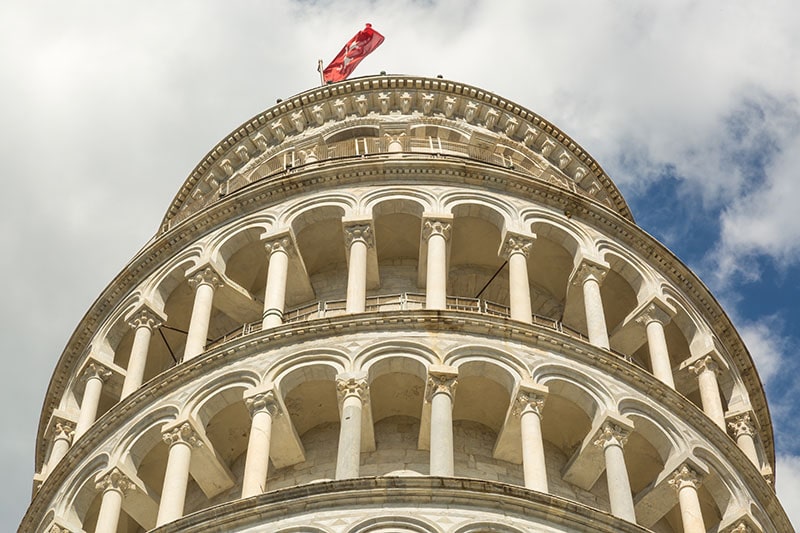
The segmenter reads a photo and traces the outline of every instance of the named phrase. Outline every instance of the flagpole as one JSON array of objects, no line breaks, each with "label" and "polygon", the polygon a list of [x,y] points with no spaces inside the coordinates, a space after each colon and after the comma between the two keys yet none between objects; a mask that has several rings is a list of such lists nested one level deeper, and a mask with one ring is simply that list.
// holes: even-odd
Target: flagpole
[{"label": "flagpole", "polygon": [[324,87],[325,83],[323,72],[323,60],[319,58],[318,63],[318,67],[317,69],[320,75],[320,84]]}]

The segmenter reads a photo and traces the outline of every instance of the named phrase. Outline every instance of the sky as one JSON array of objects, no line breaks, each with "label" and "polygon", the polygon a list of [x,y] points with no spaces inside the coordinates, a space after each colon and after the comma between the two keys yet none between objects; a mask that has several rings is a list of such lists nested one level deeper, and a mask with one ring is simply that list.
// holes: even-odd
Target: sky
[{"label": "sky", "polygon": [[15,531],[29,502],[36,428],[50,375],[75,326],[101,291],[153,234],[176,192],[199,160],[231,130],[277,101],[318,85],[317,59],[328,61],[368,21],[387,38],[382,46],[359,65],[354,77],[380,73],[441,76],[495,92],[547,118],[588,150],[620,188],[640,226],[671,249],[700,276],[724,306],[750,349],[766,388],[776,434],[778,494],[797,528],[800,523],[800,434],[800,357],[800,275],[800,31],[800,5],[794,0],[659,1],[423,0],[267,0],[114,2],[11,0],[0,3],[0,277],[4,282],[0,307],[1,353],[7,367],[0,377],[3,437],[0,441],[0,530]]}]

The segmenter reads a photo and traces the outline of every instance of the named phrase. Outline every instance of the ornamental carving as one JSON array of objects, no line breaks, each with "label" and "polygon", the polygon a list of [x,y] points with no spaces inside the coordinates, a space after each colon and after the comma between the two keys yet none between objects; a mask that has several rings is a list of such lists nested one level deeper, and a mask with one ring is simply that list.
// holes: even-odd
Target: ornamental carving
[{"label": "ornamental carving", "polygon": [[98,379],[104,382],[112,375],[112,371],[102,364],[96,362],[92,362],[87,365],[82,374],[81,380],[84,384],[90,379]]},{"label": "ornamental carving", "polygon": [[257,132],[251,139],[255,147],[261,152],[267,151],[268,146],[268,140],[261,132]]},{"label": "ornamental carving", "polygon": [[559,156],[558,160],[558,164],[559,168],[563,170],[568,166],[572,159],[568,152],[565,149]]},{"label": "ornamental carving", "polygon": [[704,356],[689,366],[689,370],[698,376],[705,372],[710,372],[715,374],[719,374],[719,366],[714,360],[711,356]]},{"label": "ornamental carving", "polygon": [[380,107],[381,114],[388,114],[390,110],[391,97],[391,93],[378,93],[378,99]]},{"label": "ornamental carving", "polygon": [[300,133],[304,131],[306,124],[305,117],[302,111],[297,111],[291,115],[292,124],[297,132]]},{"label": "ornamental carving", "polygon": [[542,155],[546,157],[550,157],[549,156],[555,146],[555,142],[552,139],[548,138],[544,141],[541,150]]},{"label": "ornamental carving", "polygon": [[128,320],[128,324],[132,329],[146,328],[152,331],[153,330],[163,325],[161,317],[159,316],[149,308],[143,306],[134,313]]},{"label": "ornamental carving", "polygon": [[432,93],[422,94],[422,108],[423,114],[428,115],[432,114],[435,99],[435,95]]},{"label": "ornamental carving", "polygon": [[219,274],[211,267],[209,266],[189,276],[188,280],[189,286],[195,289],[202,285],[208,285],[214,289],[218,289],[224,285],[220,278]]},{"label": "ornamental carving", "polygon": [[357,111],[359,115],[363,117],[367,115],[369,108],[367,97],[364,95],[360,95],[354,98],[355,105],[354,106]]},{"label": "ornamental carving", "polygon": [[507,137],[512,138],[518,126],[518,122],[514,117],[509,117],[506,122],[504,132]]},{"label": "ornamental carving", "polygon": [[749,413],[745,413],[735,417],[732,421],[728,422],[728,427],[735,439],[743,435],[748,435],[752,437],[756,434],[756,428]]},{"label": "ornamental carving", "polygon": [[594,445],[603,448],[609,446],[616,445],[621,447],[625,445],[630,434],[630,430],[612,422],[606,421],[602,425],[593,442]]},{"label": "ornamental carving", "polygon": [[233,165],[229,159],[227,158],[220,161],[219,165],[227,177],[231,177],[234,173],[234,169]]},{"label": "ornamental carving", "polygon": [[451,399],[454,397],[457,385],[457,374],[448,372],[429,372],[426,393],[426,400],[430,402],[435,395],[440,394],[447,394]]},{"label": "ornamental carving", "polygon": [[452,118],[456,110],[458,100],[454,97],[447,96],[444,101],[444,113],[447,118]]},{"label": "ornamental carving", "polygon": [[62,420],[55,423],[54,427],[53,436],[53,440],[65,440],[69,443],[71,443],[74,436],[75,424],[66,420]]},{"label": "ornamental carving", "polygon": [[479,109],[479,104],[473,102],[469,102],[466,106],[464,116],[465,121],[472,124],[478,115]]},{"label": "ornamental carving", "polygon": [[545,396],[541,394],[529,391],[520,391],[515,400],[512,410],[512,416],[520,416],[527,413],[534,413],[541,419],[545,402]]},{"label": "ornamental carving", "polygon": [[318,104],[313,107],[311,112],[314,119],[315,123],[319,126],[323,125],[325,121],[325,115],[323,106]]},{"label": "ornamental carving", "polygon": [[731,529],[728,531],[731,533],[755,533],[753,529],[745,522],[741,521]]},{"label": "ornamental carving", "polygon": [[538,129],[532,126],[528,126],[524,136],[523,141],[525,145],[530,147],[534,144],[540,133]]},{"label": "ornamental carving", "polygon": [[666,325],[670,319],[670,315],[659,306],[654,303],[650,303],[641,311],[635,319],[636,323],[646,327],[649,323],[654,322],[660,323],[662,325]]},{"label": "ornamental carving", "polygon": [[333,104],[333,108],[337,118],[340,120],[344,119],[346,115],[346,106],[345,101],[341,99],[336,99]]},{"label": "ornamental carving", "polygon": [[352,396],[357,396],[363,401],[367,401],[368,383],[366,378],[352,377],[347,378],[340,378],[336,380],[337,395],[340,402],[346,398]]},{"label": "ornamental carving", "polygon": [[536,236],[529,236],[508,232],[501,248],[500,256],[505,259],[509,259],[511,255],[519,253],[523,255],[527,258]]},{"label": "ornamental carving", "polygon": [[184,422],[179,426],[167,431],[162,434],[163,441],[170,447],[175,444],[182,443],[192,447],[201,447],[203,444],[197,433],[189,422]]},{"label": "ornamental carving", "polygon": [[356,224],[352,225],[349,225],[344,228],[346,249],[349,249],[354,242],[363,242],[368,248],[372,248],[374,245],[374,241],[372,228],[370,224]]},{"label": "ornamental carving", "polygon": [[572,276],[571,283],[576,286],[584,283],[589,280],[595,280],[599,285],[603,282],[609,270],[607,267],[591,261],[583,260],[578,266]]},{"label": "ornamental carving", "polygon": [[259,412],[268,412],[272,418],[280,415],[282,411],[274,390],[271,390],[256,394],[246,398],[244,401],[252,417]]},{"label": "ornamental carving", "polygon": [[409,92],[405,92],[400,95],[401,106],[401,110],[403,114],[410,114],[411,110],[412,102],[413,98]]},{"label": "ornamental carving", "polygon": [[277,140],[281,142],[285,139],[286,135],[283,123],[281,119],[280,119],[273,122],[270,127],[272,133]]},{"label": "ornamental carving", "polygon": [[696,489],[700,486],[701,479],[700,475],[693,469],[684,463],[678,468],[669,480],[669,485],[673,487],[676,491],[680,491],[682,488],[689,487]]},{"label": "ornamental carving", "polygon": [[499,114],[495,109],[489,109],[486,114],[484,124],[485,128],[489,130],[493,130],[497,123],[498,122]]},{"label": "ornamental carving", "polygon": [[242,145],[236,148],[235,152],[240,161],[244,164],[250,159],[250,155],[248,151],[247,147]]},{"label": "ornamental carving", "polygon": [[451,228],[450,222],[445,220],[429,219],[424,221],[422,233],[423,239],[427,241],[433,235],[437,235],[442,236],[445,240],[449,239]]},{"label": "ornamental carving", "polygon": [[263,241],[266,249],[269,256],[276,252],[282,252],[288,255],[291,255],[293,251],[293,245],[291,237],[285,234],[280,236],[268,238]]},{"label": "ornamental carving", "polygon": [[118,468],[114,468],[95,483],[96,490],[103,492],[111,490],[124,494],[131,490],[135,490],[136,488],[135,484],[123,473]]}]

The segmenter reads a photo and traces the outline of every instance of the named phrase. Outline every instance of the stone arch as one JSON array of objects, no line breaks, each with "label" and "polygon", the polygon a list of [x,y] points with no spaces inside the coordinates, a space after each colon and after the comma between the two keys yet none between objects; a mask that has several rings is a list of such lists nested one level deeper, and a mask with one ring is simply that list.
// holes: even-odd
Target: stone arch
[{"label": "stone arch", "polygon": [[557,386],[560,382],[567,387],[567,397],[580,407],[583,412],[592,420],[598,412],[607,410],[614,411],[615,407],[610,391],[597,380],[574,368],[558,364],[551,364],[547,363],[534,368],[532,372],[532,378],[534,382],[551,387],[550,382]]},{"label": "stone arch", "polygon": [[139,305],[142,300],[141,292],[137,291],[127,297],[114,308],[112,312],[98,329],[91,341],[91,352],[96,355],[104,356],[108,358],[116,361],[118,354],[116,353],[119,346],[122,341],[132,330],[127,323],[127,319],[130,313]]},{"label": "stone arch", "polygon": [[509,369],[504,365],[492,360],[490,356],[463,356],[453,362],[453,366],[458,366],[458,385],[456,392],[453,413],[453,420],[468,420],[479,423],[491,429],[495,434],[499,433],[503,426],[506,413],[511,402],[515,386],[521,379],[518,373]]},{"label": "stone arch", "polygon": [[392,370],[383,365],[382,361],[386,359],[408,360],[415,362],[412,366],[402,363],[401,367],[411,371],[423,380],[427,376],[424,369],[441,361],[440,357],[428,346],[424,344],[405,340],[392,340],[373,344],[355,355],[353,361],[353,370],[358,371],[367,371],[371,377],[377,377],[383,374],[385,370]]},{"label": "stone arch", "polygon": [[516,209],[506,201],[474,191],[449,191],[440,198],[442,211],[452,213],[454,217],[468,217],[481,219],[492,225],[501,233],[507,228],[511,229],[517,226]]},{"label": "stone arch", "polygon": [[196,419],[204,427],[208,426],[209,421],[221,411],[234,404],[242,402],[242,392],[254,387],[260,382],[260,378],[255,372],[243,369],[238,371],[220,376],[196,390],[186,402],[184,410]]},{"label": "stone arch", "polygon": [[327,144],[331,144],[344,141],[351,139],[363,137],[379,137],[380,129],[378,125],[361,120],[355,120],[353,124],[345,127],[340,126],[328,133],[323,135],[323,139]]},{"label": "stone arch", "polygon": [[657,293],[661,281],[648,265],[614,242],[606,239],[600,239],[595,243],[598,253],[610,266],[612,270],[616,272],[624,279],[637,295],[637,303],[642,304],[650,297]]},{"label": "stone arch", "polygon": [[565,249],[574,259],[575,264],[583,257],[594,258],[597,253],[595,249],[594,239],[582,225],[566,218],[562,215],[545,210],[539,207],[526,209],[520,212],[520,217],[523,227],[540,237],[549,239]]},{"label": "stone arch", "polygon": [[432,211],[437,202],[432,194],[425,190],[408,188],[400,186],[387,186],[365,193],[360,202],[364,211],[374,217],[397,213],[401,213],[421,217],[423,213]]},{"label": "stone arch", "polygon": [[[708,472],[703,479],[698,490],[704,519],[707,529],[720,523],[723,518],[738,510],[741,506],[737,496],[744,492],[738,475],[719,459],[719,454],[698,445],[692,451],[692,455],[708,467]],[[707,516],[707,510],[713,510],[716,514],[712,516]]]},{"label": "stone arch", "polygon": [[521,380],[529,377],[530,373],[524,361],[511,353],[493,347],[477,345],[458,346],[443,356],[443,364],[458,367],[461,374],[461,367],[468,364],[479,363],[487,365],[482,374],[500,384],[511,394],[516,384]]},{"label": "stone arch", "polygon": [[324,356],[318,353],[308,352],[295,357],[295,361],[287,363],[281,371],[275,374],[274,381],[278,387],[290,416],[300,437],[308,430],[324,423],[338,423],[339,415],[336,391],[336,376],[346,368],[340,359],[330,355]]},{"label": "stone arch", "polygon": [[507,525],[489,522],[479,522],[458,528],[454,533],[524,533],[521,530]]},{"label": "stone arch", "polygon": [[348,533],[443,533],[439,527],[424,520],[402,516],[384,516],[371,518],[362,522],[350,529]]},{"label": "stone arch", "polygon": [[355,212],[358,204],[357,198],[353,194],[334,191],[311,198],[304,198],[294,203],[281,213],[275,225],[276,228],[291,227],[296,236],[311,225],[329,219],[340,219],[350,213]]},{"label": "stone arch", "polygon": [[[131,467],[137,473],[145,458],[152,450],[156,446],[162,442],[162,428],[176,419],[180,411],[179,407],[174,405],[165,405],[154,410],[145,419],[139,420],[129,429],[124,434],[112,453],[112,457]],[[160,489],[159,485],[151,488]]]},{"label": "stone arch", "polygon": [[59,507],[55,508],[56,515],[64,517],[67,521],[79,523],[84,526],[92,507],[96,507],[98,494],[95,485],[95,478],[109,463],[107,454],[103,453],[89,460],[71,479],[64,492],[64,497],[60,498]]},{"label": "stone arch", "polygon": [[204,247],[196,243],[177,254],[145,282],[140,287],[143,296],[154,304],[159,311],[163,311],[170,296],[177,287],[186,280],[186,272],[195,266],[199,265],[204,254]]},{"label": "stone arch", "polygon": [[223,228],[210,239],[208,243],[210,258],[216,263],[220,264],[223,268],[227,266],[228,261],[234,254],[250,244],[259,243],[261,235],[270,232],[276,223],[276,216],[260,212],[242,218]]},{"label": "stone arch", "polygon": [[[465,143],[469,143],[471,132],[465,128],[460,127],[456,121],[446,123],[442,122],[433,123],[425,122],[418,124],[411,125],[409,128],[410,136],[418,138],[426,138],[430,136],[435,136],[442,140]],[[442,136],[443,132],[447,135]]]}]

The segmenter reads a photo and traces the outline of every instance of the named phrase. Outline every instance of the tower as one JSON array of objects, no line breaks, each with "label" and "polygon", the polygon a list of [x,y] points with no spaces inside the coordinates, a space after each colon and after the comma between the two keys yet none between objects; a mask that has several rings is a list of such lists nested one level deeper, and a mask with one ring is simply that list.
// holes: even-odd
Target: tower
[{"label": "tower", "polygon": [[34,496],[20,530],[120,533],[144,531],[409,532],[781,532],[792,530],[772,488],[773,436],[765,397],[751,359],[731,323],[706,287],[667,249],[636,226],[625,200],[600,166],[575,141],[537,114],[484,90],[447,80],[380,75],[313,89],[286,100],[244,123],[210,151],[182,185],[155,235],[101,294],[76,329],[56,367],[44,403],[37,441]]}]

